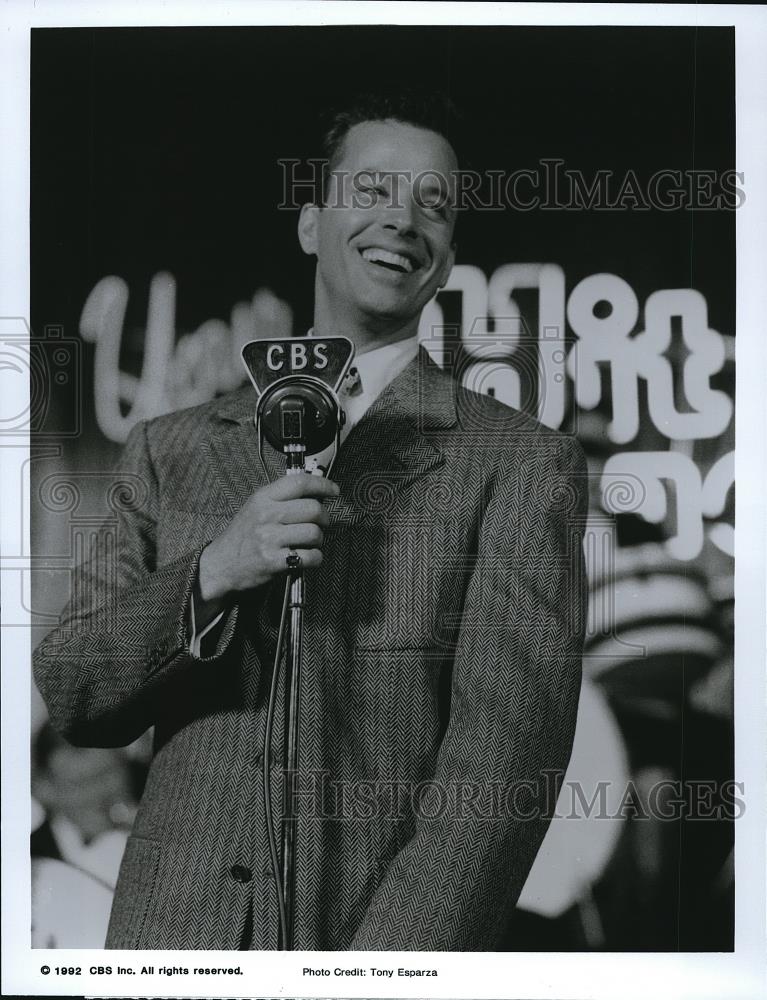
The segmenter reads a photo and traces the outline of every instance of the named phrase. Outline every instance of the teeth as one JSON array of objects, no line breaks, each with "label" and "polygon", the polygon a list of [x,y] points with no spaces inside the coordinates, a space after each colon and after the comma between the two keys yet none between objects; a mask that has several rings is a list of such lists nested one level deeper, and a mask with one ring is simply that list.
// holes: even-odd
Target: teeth
[{"label": "teeth", "polygon": [[412,273],[413,267],[409,259],[402,255],[380,248],[367,248],[362,253],[363,259],[370,262],[379,262],[396,266],[401,268],[408,273]]}]

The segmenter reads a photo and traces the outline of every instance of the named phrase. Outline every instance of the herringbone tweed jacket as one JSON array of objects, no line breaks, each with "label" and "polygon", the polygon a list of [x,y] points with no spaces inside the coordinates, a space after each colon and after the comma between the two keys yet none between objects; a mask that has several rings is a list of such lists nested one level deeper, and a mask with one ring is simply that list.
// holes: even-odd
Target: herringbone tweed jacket
[{"label": "herringbone tweed jacket", "polygon": [[[323,566],[308,577],[306,657],[303,670],[296,924],[297,949],[496,950],[546,829],[551,800],[570,756],[579,690],[585,609],[581,546],[586,504],[585,467],[578,444],[492,399],[465,391],[422,352],[387,388],[345,440],[333,473],[342,494],[330,503]],[[253,424],[255,394],[247,387],[214,402],[137,425],[126,444],[115,497],[120,517],[76,576],[72,603],[35,655],[35,675],[56,727],[76,745],[124,745],[154,725],[154,758],[117,886],[106,947],[129,949],[272,949],[277,947],[278,914],[265,833],[261,753],[282,586],[248,593],[230,607],[214,653],[198,660],[188,648],[187,612],[201,550],[264,481]],[[279,816],[282,718],[278,716],[272,753],[274,808]],[[271,478],[281,472],[281,459],[273,452],[267,455]]]}]

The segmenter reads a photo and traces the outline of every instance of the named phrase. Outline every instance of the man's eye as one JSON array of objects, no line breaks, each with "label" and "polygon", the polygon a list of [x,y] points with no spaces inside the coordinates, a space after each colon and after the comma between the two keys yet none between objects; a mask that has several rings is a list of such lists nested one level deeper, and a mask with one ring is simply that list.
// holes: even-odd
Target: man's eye
[{"label": "man's eye", "polygon": [[448,205],[447,200],[436,198],[434,199],[428,199],[421,202],[423,208],[428,211],[435,212],[441,216],[446,217],[448,213]]}]

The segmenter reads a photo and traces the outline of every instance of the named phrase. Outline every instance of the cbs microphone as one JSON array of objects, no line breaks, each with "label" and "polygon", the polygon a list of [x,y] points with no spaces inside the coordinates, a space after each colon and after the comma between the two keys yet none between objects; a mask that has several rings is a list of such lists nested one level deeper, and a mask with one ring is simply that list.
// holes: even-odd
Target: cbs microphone
[{"label": "cbs microphone", "polygon": [[264,439],[276,450],[286,455],[287,472],[303,470],[305,456],[319,453],[334,443],[337,454],[345,415],[340,404],[338,392],[350,368],[354,354],[354,345],[348,338],[340,336],[323,338],[308,337],[253,341],[243,346],[242,357],[251,382],[259,395],[254,418],[259,440],[259,454],[263,463],[262,447]]}]

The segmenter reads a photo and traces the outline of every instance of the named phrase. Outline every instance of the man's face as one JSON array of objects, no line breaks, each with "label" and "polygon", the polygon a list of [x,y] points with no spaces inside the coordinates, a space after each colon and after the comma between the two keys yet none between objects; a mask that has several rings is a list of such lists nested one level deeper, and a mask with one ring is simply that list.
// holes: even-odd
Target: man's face
[{"label": "man's face", "polygon": [[453,265],[454,188],[457,165],[452,148],[444,138],[429,130],[397,122],[365,122],[352,127],[344,139],[340,160],[335,164],[324,208],[305,207],[300,228],[303,250],[318,257],[318,295],[324,297],[333,315],[406,323],[415,318],[447,278]]}]

